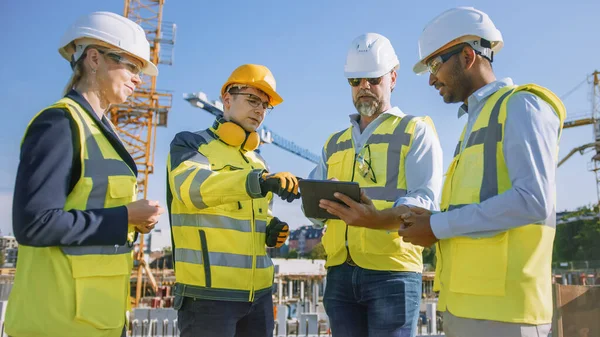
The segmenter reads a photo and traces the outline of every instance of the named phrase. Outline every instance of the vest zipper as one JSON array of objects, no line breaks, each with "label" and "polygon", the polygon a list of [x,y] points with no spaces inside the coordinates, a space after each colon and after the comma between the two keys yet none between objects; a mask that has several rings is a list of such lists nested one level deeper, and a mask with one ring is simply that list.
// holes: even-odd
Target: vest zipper
[{"label": "vest zipper", "polygon": [[[459,152],[457,155],[456,164],[454,167],[453,174],[449,182],[450,186],[450,194],[449,198],[451,198],[452,192],[452,188],[454,177],[454,173],[458,167],[459,162],[460,160],[460,156],[462,152],[462,144],[464,140],[465,139],[461,140],[461,148],[459,148]],[[439,249],[440,255],[440,260],[441,265],[440,270],[440,276],[439,278],[440,282],[440,286],[443,287],[443,268],[444,264],[443,261],[442,246],[440,242],[438,241],[437,245]],[[448,203],[448,209],[450,205],[450,200]],[[444,210],[447,212],[448,210],[449,209]]]},{"label": "vest zipper", "polygon": [[245,162],[249,164],[249,160],[245,157],[244,153],[240,150],[239,151],[240,155],[241,155]]},{"label": "vest zipper", "polygon": [[252,247],[252,272],[251,287],[249,297],[249,301],[252,302],[254,301],[255,293],[255,273],[256,261],[257,255],[256,257],[255,242],[254,238],[255,236],[255,218],[254,207],[254,203],[252,200],[252,214],[251,225]]},{"label": "vest zipper", "polygon": [[[347,257],[350,257],[351,259],[351,255],[349,250],[348,235],[348,226],[345,222],[345,245],[347,252]],[[355,171],[356,161],[358,154],[356,153],[353,161],[352,172],[351,180],[352,182],[354,181]],[[354,150],[354,145],[353,148]]]},{"label": "vest zipper", "polygon": [[440,279],[440,287],[443,287],[443,276],[442,278],[443,272],[443,256],[441,246],[441,244],[438,240],[437,244],[436,244],[440,254],[440,259],[439,263],[441,263],[439,281]]},{"label": "vest zipper", "polygon": [[[255,238],[255,226],[256,220],[255,222],[254,202],[255,201],[251,200],[252,208],[251,206],[252,212],[251,225],[252,259],[252,267],[251,286],[249,294],[249,301],[252,302],[254,301],[255,293],[255,277],[256,261],[257,255],[256,257]],[[244,153],[240,150],[239,152],[242,157],[246,163],[250,164],[249,160],[245,157]],[[251,164],[251,168],[254,169],[254,168]]]}]

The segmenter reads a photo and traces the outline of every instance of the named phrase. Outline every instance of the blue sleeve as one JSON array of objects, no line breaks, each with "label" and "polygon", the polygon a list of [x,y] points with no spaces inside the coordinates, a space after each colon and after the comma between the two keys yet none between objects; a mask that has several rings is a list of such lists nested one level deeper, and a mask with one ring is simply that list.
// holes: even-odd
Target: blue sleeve
[{"label": "blue sleeve", "polygon": [[30,126],[22,143],[13,199],[13,231],[19,244],[38,247],[60,246],[123,245],[127,240],[128,216],[126,206],[113,208],[89,210],[63,210],[70,190],[71,175],[74,171],[78,175],[82,168],[73,166],[74,147],[71,126],[72,121],[67,112],[61,109],[48,109],[37,116]]},{"label": "blue sleeve", "polygon": [[[323,148],[320,163],[309,173],[309,179],[320,180],[327,180],[327,172],[326,157],[327,159],[325,148]],[[327,219],[323,219],[307,218],[312,222],[315,227],[320,228],[324,226]],[[301,207],[304,214],[304,211],[302,205]]]},{"label": "blue sleeve", "polygon": [[412,145],[405,159],[405,171],[407,186],[407,195],[395,201],[394,207],[405,205],[421,207],[433,211],[439,210],[438,204],[442,187],[443,173],[443,158],[442,149],[432,121],[429,119],[422,121],[418,121],[415,128]]},{"label": "blue sleeve", "polygon": [[433,215],[431,219],[431,226],[436,238],[441,239],[457,236],[486,237],[517,227],[533,223],[542,223],[554,227],[556,218],[555,211],[555,185],[557,158],[558,136],[560,128],[560,120],[550,105],[535,95],[527,92],[519,92],[510,98],[506,105],[508,109],[503,142],[503,151],[512,187],[503,193],[476,204],[468,205],[458,209]]},{"label": "blue sleeve", "polygon": [[315,168],[311,171],[309,175],[309,179],[322,180],[326,180],[327,178],[327,174],[326,155],[325,148],[323,148],[322,152],[321,159]]}]

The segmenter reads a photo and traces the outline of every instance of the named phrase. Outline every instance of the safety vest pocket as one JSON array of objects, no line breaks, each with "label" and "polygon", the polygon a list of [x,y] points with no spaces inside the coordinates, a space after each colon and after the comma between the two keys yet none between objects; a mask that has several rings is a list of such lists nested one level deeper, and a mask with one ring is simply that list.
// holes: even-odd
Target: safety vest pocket
[{"label": "safety vest pocket", "polygon": [[452,239],[452,252],[451,271],[449,289],[451,292],[486,296],[505,296],[508,255],[508,232],[505,232],[489,238],[474,239],[463,237]]},{"label": "safety vest pocket", "polygon": [[99,329],[115,329],[122,328],[125,323],[125,314],[127,309],[129,278],[130,271],[127,253],[119,255],[93,255],[71,256],[72,271],[75,282],[75,320],[91,325]]},{"label": "safety vest pocket", "polygon": [[235,203],[230,203],[222,204],[214,207],[217,209],[228,212],[237,212],[242,210],[243,208],[243,206],[241,202],[233,202]]},{"label": "safety vest pocket", "polygon": [[108,187],[110,198],[107,198],[106,207],[114,207],[119,206],[126,205],[130,203],[135,200],[136,188],[136,178],[132,176],[108,176]]},{"label": "safety vest pocket", "polygon": [[327,179],[335,178],[339,180],[345,180],[348,175],[349,171],[351,174],[351,167],[347,167],[344,171],[344,165],[345,153],[335,153],[327,162]]},{"label": "safety vest pocket", "polygon": [[212,285],[211,270],[210,262],[209,251],[206,235],[206,232],[203,230],[199,230],[200,241],[201,245],[202,252],[202,256],[205,275],[205,286],[209,289]]},{"label": "safety vest pocket", "polygon": [[397,231],[368,229],[364,229],[363,250],[364,253],[379,255],[396,255],[402,253],[402,238],[398,235]]}]

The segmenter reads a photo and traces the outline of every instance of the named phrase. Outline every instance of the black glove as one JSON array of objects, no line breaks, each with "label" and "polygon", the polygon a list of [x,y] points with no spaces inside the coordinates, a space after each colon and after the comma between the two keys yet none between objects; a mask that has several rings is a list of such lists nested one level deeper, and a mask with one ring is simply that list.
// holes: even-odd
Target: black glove
[{"label": "black glove", "polygon": [[280,196],[282,200],[286,200],[287,202],[291,202],[301,196],[298,190],[298,179],[292,174],[288,172],[282,172],[271,174],[266,172],[261,175],[259,181],[262,195],[265,196],[269,191]]},{"label": "black glove", "polygon": [[274,217],[266,228],[266,245],[269,247],[274,247],[278,248],[282,246],[288,238],[289,234],[289,227],[287,223],[281,221],[276,217]]}]

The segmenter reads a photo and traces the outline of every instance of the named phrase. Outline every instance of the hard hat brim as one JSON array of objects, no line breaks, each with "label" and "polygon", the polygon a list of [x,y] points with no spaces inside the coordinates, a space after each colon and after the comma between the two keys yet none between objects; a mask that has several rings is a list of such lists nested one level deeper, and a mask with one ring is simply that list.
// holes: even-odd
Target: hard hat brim
[{"label": "hard hat brim", "polygon": [[413,68],[413,72],[418,75],[422,75],[428,71],[428,69],[427,65],[424,64],[423,61],[420,61],[416,63]]},{"label": "hard hat brim", "polygon": [[142,70],[143,73],[149,76],[158,76],[158,68],[151,62],[143,62],[146,63],[143,69]]},{"label": "hard hat brim", "polygon": [[[144,66],[143,65],[142,71],[145,75],[152,76],[158,76],[158,70],[157,66],[152,63],[145,60],[117,46],[112,45],[112,44],[101,41],[94,38],[89,38],[94,40],[91,44],[103,46],[117,50],[121,51],[141,62]],[[58,49],[59,54],[66,60],[71,62],[72,53],[67,52],[68,45],[63,46]]]},{"label": "hard hat brim", "polygon": [[283,102],[283,100],[281,96],[276,92],[272,90],[273,89],[268,86],[264,85],[261,84],[263,83],[252,83],[254,84],[248,86],[254,87],[262,91],[269,96],[271,105],[274,106],[278,105]]},{"label": "hard hat brim", "polygon": [[[269,102],[273,107],[282,103],[283,99],[278,93],[272,90],[269,86],[263,85],[259,82],[255,82],[251,84],[245,83],[239,83],[246,86],[255,88],[265,93],[269,98]],[[221,93],[221,97],[225,94],[227,87],[233,84],[235,84],[238,82],[227,82],[222,86]]]},{"label": "hard hat brim", "polygon": [[365,71],[355,72],[351,72],[345,71],[344,74],[346,78],[378,78],[390,72],[396,67],[399,65],[397,65],[387,70]]}]

